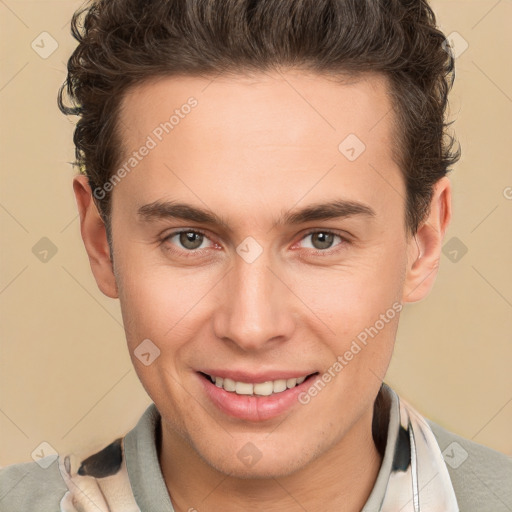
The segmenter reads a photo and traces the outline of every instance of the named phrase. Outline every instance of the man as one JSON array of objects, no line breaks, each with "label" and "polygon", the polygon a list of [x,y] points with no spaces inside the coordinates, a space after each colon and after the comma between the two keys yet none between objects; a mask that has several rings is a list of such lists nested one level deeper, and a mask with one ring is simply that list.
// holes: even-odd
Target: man
[{"label": "man", "polygon": [[[446,174],[459,157],[445,131],[444,115],[454,64],[430,7],[424,1],[326,0],[178,0],[101,0],[76,13],[71,26],[79,44],[69,61],[67,87],[60,90],[59,104],[64,113],[80,115],[74,138],[81,172],[73,181],[83,239],[97,284],[104,294],[120,300],[129,352],[141,382],[153,401],[133,430],[84,460],[62,455],[45,471],[34,464],[17,464],[0,471],[2,510],[233,512],[237,511],[503,511],[512,509],[512,462],[504,455],[456,436],[422,417],[383,382],[390,360],[403,304],[423,299],[433,286],[439,264],[442,241],[451,217],[451,186]],[[75,106],[64,106],[63,90],[71,96]],[[77,20],[86,13],[82,32]]]}]

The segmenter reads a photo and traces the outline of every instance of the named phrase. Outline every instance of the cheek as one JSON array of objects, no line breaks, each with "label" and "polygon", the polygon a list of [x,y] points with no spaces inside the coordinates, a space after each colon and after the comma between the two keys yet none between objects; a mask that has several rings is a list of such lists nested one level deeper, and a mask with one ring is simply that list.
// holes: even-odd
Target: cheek
[{"label": "cheek", "polygon": [[336,380],[343,382],[350,376],[350,381],[358,383],[358,387],[365,387],[371,381],[378,381],[371,374],[381,377],[385,374],[392,354],[400,314],[405,262],[404,248],[398,242],[396,245],[378,246],[357,261],[343,267],[304,272],[297,284],[297,294],[310,309],[306,316],[320,318],[322,322],[315,321],[314,325],[319,326],[318,335],[328,347],[332,365],[340,355],[344,369],[340,373],[346,376]]},{"label": "cheek", "polygon": [[176,269],[160,261],[157,265],[136,255],[131,259],[129,254],[124,254],[125,261],[120,262],[118,277],[119,298],[127,331],[132,337],[155,338],[163,341],[168,337],[172,337],[180,326],[181,321],[193,312],[197,314],[201,309],[201,300],[205,294],[205,287],[210,281],[203,271]]},{"label": "cheek", "polygon": [[304,303],[339,335],[344,338],[356,334],[355,330],[371,325],[394,304],[401,299],[404,279],[405,253],[392,247],[386,250],[378,246],[363,257],[351,261],[346,264],[320,269],[306,266],[298,279],[294,279],[294,290]]}]

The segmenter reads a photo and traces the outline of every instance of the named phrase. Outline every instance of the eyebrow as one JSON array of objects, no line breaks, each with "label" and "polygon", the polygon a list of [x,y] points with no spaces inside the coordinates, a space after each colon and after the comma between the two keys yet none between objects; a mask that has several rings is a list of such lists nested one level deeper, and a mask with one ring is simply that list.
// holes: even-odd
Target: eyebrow
[{"label": "eyebrow", "polygon": [[[273,227],[285,225],[296,225],[312,221],[335,219],[356,216],[375,217],[376,213],[369,205],[351,200],[338,199],[329,202],[313,204],[296,211],[286,211],[274,222]],[[142,206],[138,210],[138,218],[144,222],[151,222],[157,220],[176,219],[212,225],[228,225],[225,219],[210,210],[201,208],[184,203],[172,201],[162,201],[158,200]]]}]

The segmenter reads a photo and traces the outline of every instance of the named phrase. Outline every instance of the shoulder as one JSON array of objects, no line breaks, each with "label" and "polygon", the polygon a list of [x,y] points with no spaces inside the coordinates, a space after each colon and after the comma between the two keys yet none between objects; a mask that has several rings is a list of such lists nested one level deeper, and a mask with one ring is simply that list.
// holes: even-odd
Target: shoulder
[{"label": "shoulder", "polygon": [[490,510],[494,512],[504,512],[512,510],[512,458],[504,454],[460,436],[427,419],[442,452],[461,511],[468,512]]},{"label": "shoulder", "polygon": [[40,512],[56,512],[60,510],[60,502],[68,489],[60,473],[56,456],[47,456],[37,462],[26,462],[15,464],[0,468],[0,511],[25,512],[36,510]]}]

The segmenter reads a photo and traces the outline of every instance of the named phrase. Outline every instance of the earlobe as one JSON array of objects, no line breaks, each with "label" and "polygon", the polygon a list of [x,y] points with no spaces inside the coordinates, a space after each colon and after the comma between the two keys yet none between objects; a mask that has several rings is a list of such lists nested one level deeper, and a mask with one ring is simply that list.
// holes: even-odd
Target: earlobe
[{"label": "earlobe", "polygon": [[408,249],[408,257],[406,277],[403,292],[403,302],[416,302],[425,298],[432,288],[436,278],[440,261],[442,245],[444,236],[451,219],[451,183],[447,177],[443,177],[435,184],[428,217],[419,227],[415,236],[410,238]]},{"label": "earlobe", "polygon": [[118,291],[110,255],[110,250],[107,237],[105,225],[99,213],[93,198],[91,188],[87,176],[82,175],[74,176],[73,183],[73,188],[79,213],[81,234],[90,263],[92,271],[98,286],[105,295],[111,298],[118,298]]}]

